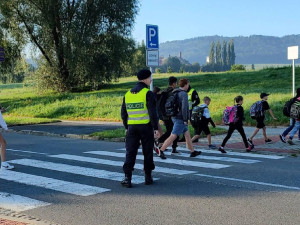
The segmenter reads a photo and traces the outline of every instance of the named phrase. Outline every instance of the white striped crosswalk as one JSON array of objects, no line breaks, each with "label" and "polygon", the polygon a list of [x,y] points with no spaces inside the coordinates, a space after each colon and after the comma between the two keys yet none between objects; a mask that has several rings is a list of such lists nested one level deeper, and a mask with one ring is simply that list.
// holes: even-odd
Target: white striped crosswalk
[{"label": "white striped crosswalk", "polygon": [[[103,150],[91,151],[87,151],[79,155],[73,154],[65,154],[51,155],[25,150],[19,150],[9,149],[9,151],[16,152],[20,151],[24,154],[30,154],[30,158],[22,158],[9,161],[17,167],[14,171],[6,170],[0,172],[0,182],[6,181],[23,184],[29,188],[37,187],[63,193],[80,196],[88,196],[113,191],[114,187],[109,183],[101,182],[102,179],[113,182],[120,182],[124,176],[122,170],[125,154],[125,149],[116,149],[112,151]],[[203,154],[194,158],[190,158],[187,149],[181,148],[177,148],[183,152],[179,155],[173,156],[166,152],[167,159],[163,160],[158,157],[154,159],[156,166],[154,171],[156,180],[158,180],[157,175],[162,174],[166,174],[175,176],[196,175],[202,172],[211,169],[217,171],[220,169],[225,169],[238,164],[250,164],[259,163],[263,160],[273,160],[285,158],[281,156],[267,155],[247,153],[227,152],[226,157],[217,151],[206,150],[202,150]],[[27,196],[23,196],[16,194],[12,194],[5,192],[0,192],[0,207],[17,211],[23,211],[52,204],[42,201],[39,198],[33,199]],[[73,174],[71,176],[81,176],[99,179],[99,182],[94,186],[82,183],[73,182],[64,180],[65,176],[55,176],[61,173]],[[142,171],[144,166],[139,160],[143,160],[143,156],[140,152],[137,156],[137,161],[134,169]],[[134,174],[132,182],[135,184],[140,184],[144,182],[144,175]],[[33,160],[32,155],[39,158]],[[44,171],[35,174],[40,169]],[[23,166],[28,169],[23,171]],[[105,167],[105,169],[100,168],[98,167]],[[30,171],[29,173],[24,171]]]}]

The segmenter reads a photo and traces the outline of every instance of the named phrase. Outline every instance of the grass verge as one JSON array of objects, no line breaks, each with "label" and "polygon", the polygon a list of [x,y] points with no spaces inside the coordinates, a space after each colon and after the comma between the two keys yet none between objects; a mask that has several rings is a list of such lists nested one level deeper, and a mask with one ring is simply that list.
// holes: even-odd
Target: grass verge
[{"label": "grass verge", "polygon": [[47,123],[60,122],[60,120],[44,118],[39,118],[23,117],[13,116],[9,116],[3,115],[4,119],[6,122],[8,126],[28,125],[39,124]]}]

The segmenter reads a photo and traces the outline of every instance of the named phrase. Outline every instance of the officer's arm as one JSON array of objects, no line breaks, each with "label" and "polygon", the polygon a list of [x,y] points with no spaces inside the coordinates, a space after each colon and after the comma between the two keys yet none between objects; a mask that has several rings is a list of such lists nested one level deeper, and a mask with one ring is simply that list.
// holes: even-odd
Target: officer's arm
[{"label": "officer's arm", "polygon": [[124,96],[123,101],[123,103],[121,109],[121,115],[123,122],[123,124],[126,130],[128,129],[128,122],[127,124],[128,120],[128,114],[126,109],[125,98]]},{"label": "officer's arm", "polygon": [[146,97],[147,107],[151,123],[154,130],[158,130],[158,121],[159,121],[157,113],[156,104],[156,100],[154,95],[153,92],[149,91],[148,91]]},{"label": "officer's arm", "polygon": [[196,90],[194,90],[192,94],[192,95],[191,99],[193,103],[192,106],[193,107],[197,106],[198,104],[199,106],[200,100],[200,99]]}]

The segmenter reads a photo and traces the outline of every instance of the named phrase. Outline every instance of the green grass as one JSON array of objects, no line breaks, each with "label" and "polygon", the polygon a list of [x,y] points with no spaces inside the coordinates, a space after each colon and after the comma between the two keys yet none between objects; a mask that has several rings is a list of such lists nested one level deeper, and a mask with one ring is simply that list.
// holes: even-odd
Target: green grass
[{"label": "green grass", "polygon": [[[97,137],[101,140],[106,139],[121,138],[125,138],[125,130],[124,128],[119,128],[119,129],[100,131],[102,132],[96,132],[92,134],[89,135],[92,137]],[[223,128],[214,128],[210,127],[212,136],[217,135],[223,134],[227,132],[227,130]],[[189,125],[189,129],[191,133],[191,136],[195,135],[194,134],[194,129],[190,126]],[[202,134],[201,137],[204,137],[204,134]],[[163,129],[165,132],[164,126]]]},{"label": "green grass", "polygon": [[24,117],[6,116],[4,114],[4,118],[8,126],[10,126],[15,125],[13,126],[20,125],[25,125],[38,124],[49,123],[58,122],[60,121],[56,119],[38,118]]},{"label": "green grass", "polygon": [[[60,94],[48,91],[42,94],[37,94],[34,87],[24,86],[22,84],[4,85],[0,85],[0,102],[4,107],[11,106],[6,114],[12,117],[46,118],[53,119],[86,120],[120,121],[120,109],[123,97],[127,90],[134,86],[136,82],[135,76],[129,78],[122,78],[118,82],[103,86],[101,90],[97,91],[81,93],[70,93]],[[268,115],[266,125],[284,125],[288,124],[288,119],[282,115],[282,108],[285,102],[291,97],[292,78],[292,72],[291,67],[285,67],[283,68],[271,68],[258,71],[234,72],[211,73],[189,74],[154,74],[154,85],[163,88],[167,87],[167,80],[170,75],[178,77],[185,77],[189,79],[193,88],[197,90],[201,99],[205,96],[209,96],[212,100],[210,107],[211,114],[214,120],[217,124],[221,124],[222,113],[226,106],[232,105],[235,96],[240,95],[244,96],[244,105],[247,125],[255,125],[255,121],[249,117],[249,109],[252,104],[259,99],[259,94],[262,92],[272,93],[269,97],[269,103],[278,120],[273,122]],[[296,68],[296,85],[300,84],[300,67]]]}]

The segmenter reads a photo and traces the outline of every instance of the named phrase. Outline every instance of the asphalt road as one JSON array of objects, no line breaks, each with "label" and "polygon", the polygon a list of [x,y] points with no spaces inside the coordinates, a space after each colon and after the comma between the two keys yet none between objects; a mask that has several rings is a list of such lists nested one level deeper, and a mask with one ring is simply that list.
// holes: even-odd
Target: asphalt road
[{"label": "asphalt road", "polygon": [[179,156],[169,156],[164,162],[155,156],[156,169],[153,175],[157,179],[153,185],[147,186],[143,184],[142,159],[138,159],[134,175],[135,183],[131,189],[122,188],[119,181],[122,177],[122,165],[124,158],[124,143],[116,143],[37,136],[6,133],[4,135],[8,143],[8,158],[16,167],[14,171],[2,171],[0,175],[0,207],[20,211],[39,218],[65,225],[81,224],[189,224],[300,224],[300,159],[295,157],[257,154],[233,153],[222,155],[216,151],[204,150],[201,156],[197,158],[189,158],[187,150],[180,150],[183,154]]}]

